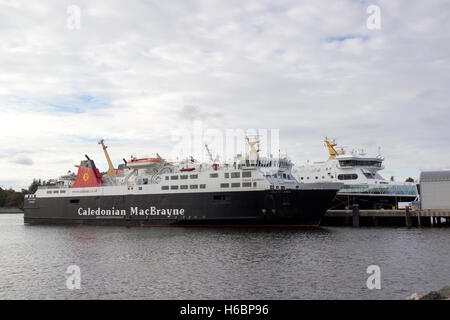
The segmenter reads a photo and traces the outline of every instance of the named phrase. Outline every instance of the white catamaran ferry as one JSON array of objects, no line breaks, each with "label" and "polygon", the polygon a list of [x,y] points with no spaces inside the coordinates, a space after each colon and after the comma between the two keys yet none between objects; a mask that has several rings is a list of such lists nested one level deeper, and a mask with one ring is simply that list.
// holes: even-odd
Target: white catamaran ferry
[{"label": "white catamaran ferry", "polygon": [[390,209],[397,206],[399,202],[407,202],[412,201],[416,198],[418,193],[416,184],[412,182],[397,182],[384,179],[379,173],[384,167],[383,163],[384,159],[380,154],[372,157],[368,156],[362,151],[358,152],[354,150],[348,154],[343,148],[336,149],[337,145],[335,141],[325,138],[325,144],[329,153],[329,157],[327,161],[310,163],[296,167],[293,171],[295,176],[299,182],[305,183],[330,182],[340,182],[344,183],[344,187],[340,190],[338,195],[330,208],[337,209],[343,209],[346,207],[350,207],[354,204],[359,204],[360,208],[371,209],[378,209],[383,208]]}]

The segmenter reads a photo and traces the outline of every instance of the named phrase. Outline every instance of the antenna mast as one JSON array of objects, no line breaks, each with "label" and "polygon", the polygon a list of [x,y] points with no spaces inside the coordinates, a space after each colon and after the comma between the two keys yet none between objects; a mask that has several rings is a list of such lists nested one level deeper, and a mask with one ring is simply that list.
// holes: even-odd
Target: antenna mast
[{"label": "antenna mast", "polygon": [[209,149],[207,144],[205,144],[205,147],[211,162],[215,162],[214,161],[212,154]]}]

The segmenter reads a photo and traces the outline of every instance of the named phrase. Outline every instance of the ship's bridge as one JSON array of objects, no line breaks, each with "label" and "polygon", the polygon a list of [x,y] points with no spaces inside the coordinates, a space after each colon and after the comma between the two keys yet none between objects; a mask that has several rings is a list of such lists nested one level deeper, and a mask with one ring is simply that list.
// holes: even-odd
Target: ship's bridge
[{"label": "ship's bridge", "polygon": [[381,170],[385,168],[382,164],[384,158],[378,157],[374,158],[360,157],[341,157],[339,156],[335,158],[338,162],[340,168],[346,168],[361,167],[372,168],[377,170]]}]

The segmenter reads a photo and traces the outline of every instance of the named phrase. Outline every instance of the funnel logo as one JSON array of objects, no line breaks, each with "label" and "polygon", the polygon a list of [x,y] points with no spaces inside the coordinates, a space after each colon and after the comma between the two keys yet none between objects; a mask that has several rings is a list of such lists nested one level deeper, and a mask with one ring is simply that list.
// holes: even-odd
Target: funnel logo
[{"label": "funnel logo", "polygon": [[86,172],[83,176],[83,179],[86,183],[89,179],[89,174],[87,173]]}]

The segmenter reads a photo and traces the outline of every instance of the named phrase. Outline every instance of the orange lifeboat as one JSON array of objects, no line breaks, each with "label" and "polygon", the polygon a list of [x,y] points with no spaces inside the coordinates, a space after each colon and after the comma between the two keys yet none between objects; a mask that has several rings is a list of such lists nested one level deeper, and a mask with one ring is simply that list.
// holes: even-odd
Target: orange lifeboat
[{"label": "orange lifeboat", "polygon": [[146,168],[159,166],[162,162],[163,161],[159,158],[140,158],[132,157],[127,163],[128,168],[133,168],[137,169],[142,168]]}]

